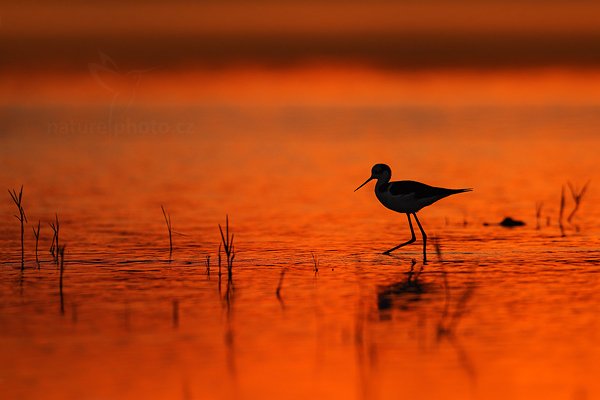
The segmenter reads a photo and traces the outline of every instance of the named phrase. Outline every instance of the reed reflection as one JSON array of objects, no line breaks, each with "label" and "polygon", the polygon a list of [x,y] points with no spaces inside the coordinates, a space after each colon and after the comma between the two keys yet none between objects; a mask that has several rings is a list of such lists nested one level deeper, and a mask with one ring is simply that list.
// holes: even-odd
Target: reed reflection
[{"label": "reed reflection", "polygon": [[223,304],[225,311],[225,319],[224,341],[226,349],[226,362],[228,371],[231,378],[235,382],[237,377],[236,356],[235,331],[233,321],[233,306],[235,297],[234,292],[234,285],[232,279],[228,279],[225,294],[223,300]]}]

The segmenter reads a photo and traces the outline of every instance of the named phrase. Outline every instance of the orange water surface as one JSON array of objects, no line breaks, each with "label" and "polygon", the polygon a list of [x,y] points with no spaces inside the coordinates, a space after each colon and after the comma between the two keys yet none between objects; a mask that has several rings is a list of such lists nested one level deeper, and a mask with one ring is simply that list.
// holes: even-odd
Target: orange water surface
[{"label": "orange water surface", "polygon": [[[600,147],[600,71],[395,72],[318,66],[292,70],[150,71],[131,83],[126,75],[17,76],[0,80],[0,187],[24,189],[24,206],[29,221],[25,233],[25,269],[21,270],[18,221],[8,193],[0,204],[0,395],[7,399],[397,399],[600,399],[600,278],[600,231],[598,151]],[[437,238],[439,255],[430,239],[428,264],[422,262],[420,241],[385,257],[381,252],[409,238],[406,218],[380,206],[370,185],[353,194],[378,161],[391,165],[394,179],[412,179],[444,187],[473,187],[475,191],[446,198],[418,214],[430,238]],[[218,275],[217,254],[220,238],[218,228],[228,214],[236,245],[232,282]],[[59,271],[48,252],[55,213],[60,220],[60,241],[66,244],[63,289],[59,290]],[[565,219],[575,206],[567,183],[580,188],[591,182],[571,223]],[[161,204],[170,215],[174,232],[172,257]],[[526,222],[524,227],[508,229],[497,225],[506,215]],[[38,266],[31,230],[41,220]],[[565,189],[564,236],[558,226],[561,192]],[[540,219],[536,221],[536,203],[542,203]]]}]

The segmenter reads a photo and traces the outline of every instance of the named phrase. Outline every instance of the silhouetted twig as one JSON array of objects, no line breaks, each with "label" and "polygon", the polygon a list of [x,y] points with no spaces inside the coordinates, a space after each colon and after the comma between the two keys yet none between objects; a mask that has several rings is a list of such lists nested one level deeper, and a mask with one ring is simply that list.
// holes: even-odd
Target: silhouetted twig
[{"label": "silhouetted twig", "polygon": [[313,267],[314,275],[317,276],[319,271],[319,261],[317,257],[315,256],[313,252],[311,252],[311,254],[313,262]]},{"label": "silhouetted twig", "polygon": [[277,288],[276,290],[276,294],[277,298],[281,300],[281,298],[280,294],[282,286],[286,271],[286,268],[282,268]]},{"label": "silhouetted twig", "polygon": [[561,236],[564,237],[565,235],[563,222],[563,218],[565,206],[565,191],[564,184],[561,189],[561,197],[559,215],[559,227],[561,232]]},{"label": "silhouetted twig", "polygon": [[210,255],[207,255],[206,258],[206,273],[209,278],[210,276]]},{"label": "silhouetted twig", "polygon": [[577,211],[578,211],[580,204],[584,194],[586,193],[590,181],[588,181],[580,190],[572,185],[569,181],[568,185],[575,204],[574,209],[572,210],[567,219],[568,223],[570,224],[572,219]]},{"label": "silhouetted twig", "polygon": [[163,206],[161,204],[161,209],[168,229],[169,241],[169,259],[171,259],[173,251],[172,238],[172,231],[171,218],[169,214],[167,214]]},{"label": "silhouetted twig", "polygon": [[38,249],[39,237],[41,226],[41,222],[38,220],[37,230],[35,227],[32,227],[35,239],[35,254],[36,262],[39,270],[40,266],[38,255]]},{"label": "silhouetted twig", "polygon": [[218,283],[219,295],[221,292],[221,278],[222,274],[221,272],[222,258],[221,254],[222,248],[221,242],[219,245],[218,252]]},{"label": "silhouetted twig", "polygon": [[28,222],[23,206],[22,201],[23,189],[23,185],[22,185],[18,194],[15,189],[8,191],[13,201],[18,209],[18,215],[14,215],[20,223],[20,230],[21,252],[21,270],[24,270],[24,223]]},{"label": "silhouetted twig", "polygon": [[221,226],[219,223],[219,230],[221,235],[223,248],[226,256],[228,275],[228,280],[231,281],[232,279],[232,272],[233,262],[235,258],[235,248],[233,243],[234,239],[234,235],[232,232],[231,237],[229,233],[228,215],[226,215],[226,224],[225,235]]},{"label": "silhouetted twig", "polygon": [[541,228],[540,222],[542,211],[543,206],[543,202],[536,202],[536,230],[540,230]]},{"label": "silhouetted twig", "polygon": [[58,266],[59,258],[59,252],[60,248],[59,243],[59,235],[60,225],[59,221],[58,216],[59,215],[55,214],[55,222],[48,223],[53,231],[53,238],[51,246],[50,251],[53,256],[56,263]]},{"label": "silhouetted twig", "polygon": [[[53,236],[51,246],[50,245],[49,251],[52,256],[52,257],[55,262],[57,258],[56,249],[56,244],[55,246],[57,233],[53,227]],[[48,224],[52,227],[52,223]]]}]

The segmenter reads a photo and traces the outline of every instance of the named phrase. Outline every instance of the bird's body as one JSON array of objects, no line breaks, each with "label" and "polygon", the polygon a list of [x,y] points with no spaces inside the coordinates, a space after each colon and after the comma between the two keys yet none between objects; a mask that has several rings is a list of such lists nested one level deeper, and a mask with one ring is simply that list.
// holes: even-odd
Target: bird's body
[{"label": "bird's body", "polygon": [[383,182],[379,179],[374,189],[376,196],[381,203],[387,208],[400,213],[415,213],[424,207],[428,206],[441,199],[450,195],[467,191],[471,189],[449,189],[430,186],[419,182],[406,180],[402,181],[388,182]]},{"label": "bird's body", "polygon": [[412,234],[412,238],[407,242],[399,245],[383,253],[388,255],[393,251],[413,242],[416,240],[410,216],[413,215],[420,229],[423,239],[423,253],[424,261],[426,261],[426,235],[416,215],[416,213],[424,207],[428,206],[443,198],[454,194],[471,191],[473,189],[450,189],[431,186],[419,182],[407,180],[390,182],[391,176],[391,169],[386,164],[376,164],[372,169],[371,177],[355,190],[356,191],[373,179],[377,180],[375,187],[375,194],[379,201],[387,208],[397,212],[406,214]]}]

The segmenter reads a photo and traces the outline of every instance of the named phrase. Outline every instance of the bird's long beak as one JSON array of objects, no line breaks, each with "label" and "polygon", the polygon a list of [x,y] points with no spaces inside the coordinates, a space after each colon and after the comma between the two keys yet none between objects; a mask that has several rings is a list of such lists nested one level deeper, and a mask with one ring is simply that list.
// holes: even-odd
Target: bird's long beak
[{"label": "bird's long beak", "polygon": [[357,188],[353,191],[355,192],[361,188],[373,179],[375,179],[372,176],[370,177],[362,184]]}]

